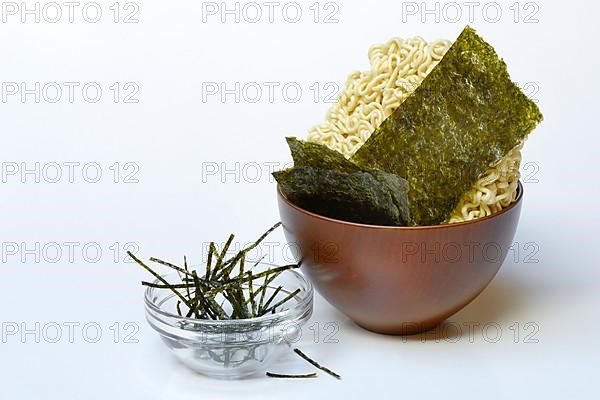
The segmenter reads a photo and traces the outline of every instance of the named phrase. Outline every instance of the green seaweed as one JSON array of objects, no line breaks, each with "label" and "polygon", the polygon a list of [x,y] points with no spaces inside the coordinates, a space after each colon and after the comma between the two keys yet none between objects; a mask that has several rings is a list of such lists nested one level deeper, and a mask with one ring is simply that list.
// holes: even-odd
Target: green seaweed
[{"label": "green seaweed", "polygon": [[380,171],[368,171],[348,172],[308,167],[295,167],[290,169],[273,173],[282,191],[290,201],[307,210],[315,213],[337,219],[359,223],[396,226],[407,224],[409,214],[407,203],[408,182],[398,176]]},{"label": "green seaweed", "polygon": [[408,179],[410,189],[408,196],[412,225],[435,225],[443,222],[454,208],[463,194],[470,190],[487,169],[495,164],[528,135],[543,118],[536,104],[526,96],[510,78],[505,64],[497,55],[492,47],[467,26],[439,63],[423,81],[419,87],[388,117],[351,159],[358,166],[369,169],[376,168]]},{"label": "green seaweed", "polygon": [[335,378],[339,380],[341,379],[341,376],[337,373],[326,367],[321,365],[312,359],[303,352],[297,348],[294,348],[293,351],[305,360],[316,368],[320,370],[325,372]]},{"label": "green seaweed", "polygon": [[328,170],[333,170],[350,173],[362,171],[362,169],[358,166],[344,157],[344,155],[321,144],[303,141],[293,137],[287,137],[286,140],[290,149],[294,163],[294,167],[309,167]]},{"label": "green seaweed", "polygon": [[[266,291],[271,289],[270,285],[273,280],[283,272],[293,268],[298,268],[300,264],[290,264],[268,269],[260,272],[253,271],[261,262],[262,258],[255,262],[249,270],[245,268],[246,255],[260,244],[274,229],[282,225],[279,221],[268,230],[254,242],[236,253],[232,258],[225,260],[225,256],[233,241],[234,235],[230,235],[221,252],[217,251],[214,242],[209,243],[209,261],[213,255],[217,257],[217,261],[211,274],[207,265],[207,272],[199,275],[197,271],[188,269],[187,257],[184,257],[184,267],[182,268],[172,263],[152,257],[150,261],[167,267],[176,271],[181,281],[180,283],[170,283],[160,274],[151,268],[129,251],[127,253],[131,258],[156,278],[158,282],[142,282],[142,285],[153,288],[170,290],[179,298],[175,309],[181,317],[185,315],[181,308],[182,304],[188,307],[187,317],[193,316],[199,319],[243,319],[259,317],[269,312],[274,312],[298,293],[299,289],[270,306],[270,302],[274,300],[281,289],[276,290],[266,305],[262,306]],[[228,314],[217,301],[217,296],[222,296],[229,304],[232,311]],[[256,304],[256,298],[260,294],[262,303]],[[238,274],[231,275],[237,265]],[[186,289],[184,294],[177,289]]]},{"label": "green seaweed", "polygon": [[369,173],[381,184],[386,188],[391,197],[392,201],[398,210],[400,223],[395,224],[404,226],[408,225],[411,219],[408,201],[409,185],[406,179],[401,178],[397,175],[378,170],[370,170]]},{"label": "green seaweed", "polygon": [[316,378],[317,374],[315,373],[301,374],[280,374],[276,373],[266,372],[266,376],[276,378]]}]

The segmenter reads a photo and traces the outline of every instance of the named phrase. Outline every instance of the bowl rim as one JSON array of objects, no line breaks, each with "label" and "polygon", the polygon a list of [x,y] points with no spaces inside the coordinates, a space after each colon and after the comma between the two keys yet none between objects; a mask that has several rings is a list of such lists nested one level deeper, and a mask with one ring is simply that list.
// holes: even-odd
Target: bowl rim
[{"label": "bowl rim", "polygon": [[[302,274],[295,270],[290,269],[282,272],[282,274],[293,274],[299,279],[301,288],[305,286],[304,296],[292,307],[275,313],[252,318],[220,320],[202,319],[181,316],[177,314],[164,310],[151,299],[151,295],[156,288],[151,287],[147,287],[144,293],[144,301],[146,308],[162,316],[176,320],[178,322],[185,322],[192,323],[196,325],[215,326],[238,326],[248,324],[254,324],[260,322],[285,319],[288,315],[305,311],[313,301],[314,295],[314,289],[312,283]],[[157,278],[152,283],[161,283]],[[166,275],[176,275],[176,273]]]},{"label": "bowl rim", "polygon": [[450,224],[429,225],[419,226],[392,226],[365,224],[341,220],[324,216],[304,209],[293,203],[282,193],[280,185],[277,185],[277,189],[278,197],[282,199],[287,205],[303,214],[313,218],[329,222],[368,229],[395,230],[413,230],[450,229],[450,228],[479,223],[485,221],[498,217],[503,214],[508,212],[517,206],[522,201],[524,189],[520,179],[517,186],[517,195],[514,201],[508,206],[499,211],[487,216],[477,218],[467,221],[463,221]]}]

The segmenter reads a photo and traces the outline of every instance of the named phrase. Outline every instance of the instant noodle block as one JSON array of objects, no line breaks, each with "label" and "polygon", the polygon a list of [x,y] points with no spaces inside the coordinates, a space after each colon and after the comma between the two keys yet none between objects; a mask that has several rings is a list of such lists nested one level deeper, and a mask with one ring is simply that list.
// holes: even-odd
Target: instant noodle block
[{"label": "instant noodle block", "polygon": [[472,28],[467,26],[439,63],[408,98],[385,120],[350,160],[365,169],[378,169],[406,178],[409,184],[408,199],[411,225],[436,225],[446,220],[460,199],[490,167],[499,162],[509,151],[522,142],[543,118],[536,104],[526,96],[510,78],[505,64],[497,55],[492,47],[476,34]]}]

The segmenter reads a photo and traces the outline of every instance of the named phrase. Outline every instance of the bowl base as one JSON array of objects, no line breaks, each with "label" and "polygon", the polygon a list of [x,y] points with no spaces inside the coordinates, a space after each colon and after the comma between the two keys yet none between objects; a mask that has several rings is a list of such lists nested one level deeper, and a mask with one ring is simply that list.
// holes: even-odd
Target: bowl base
[{"label": "bowl base", "polygon": [[379,334],[399,336],[422,334],[435,328],[441,324],[444,320],[440,321],[437,321],[433,323],[413,324],[403,324],[399,326],[372,326],[364,324],[354,321],[355,324],[360,327],[371,332]]}]

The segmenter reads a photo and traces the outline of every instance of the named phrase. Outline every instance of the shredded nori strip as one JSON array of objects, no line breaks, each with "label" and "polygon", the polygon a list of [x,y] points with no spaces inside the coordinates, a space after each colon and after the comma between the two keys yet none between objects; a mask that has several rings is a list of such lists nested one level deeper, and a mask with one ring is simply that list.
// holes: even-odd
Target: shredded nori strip
[{"label": "shredded nori strip", "polygon": [[317,373],[297,374],[280,374],[276,373],[266,372],[266,376],[276,378],[315,378],[317,377]]},{"label": "shredded nori strip", "polygon": [[404,177],[408,180],[410,188],[408,196],[412,225],[436,225],[445,221],[464,193],[471,189],[488,168],[494,165],[529,134],[543,118],[536,104],[526,96],[510,78],[505,64],[497,55],[492,47],[467,26],[439,63],[428,75],[421,84],[381,125],[350,160],[363,168],[378,169]]},{"label": "shredded nori strip", "polygon": [[380,171],[361,171],[352,173],[309,167],[296,167],[283,171],[279,171],[272,173],[280,186],[282,191],[291,202],[309,211],[332,218],[359,223],[393,226],[406,225],[408,221],[407,195],[408,187],[407,181],[397,176]]},{"label": "shredded nori strip", "polygon": [[300,350],[297,348],[293,348],[294,352],[300,356],[302,358],[318,369],[322,370],[323,371],[335,378],[339,380],[341,379],[341,376],[328,368],[321,365],[309,357]]}]

